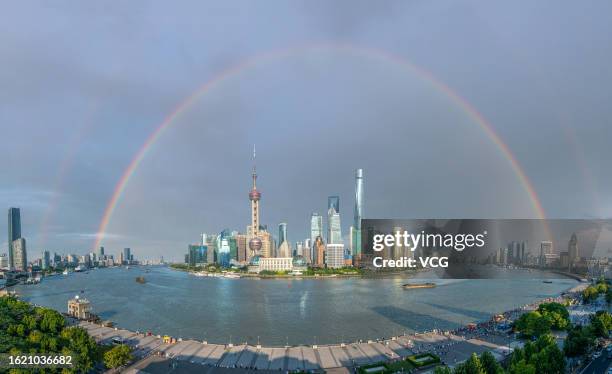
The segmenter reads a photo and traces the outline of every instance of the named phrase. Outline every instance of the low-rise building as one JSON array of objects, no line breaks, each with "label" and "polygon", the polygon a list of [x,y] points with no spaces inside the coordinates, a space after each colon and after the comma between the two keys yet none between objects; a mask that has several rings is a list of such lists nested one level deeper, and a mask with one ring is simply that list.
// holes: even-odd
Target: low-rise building
[{"label": "low-rise building", "polygon": [[262,257],[259,261],[259,272],[264,271],[276,271],[274,272],[283,271],[291,271],[293,268],[293,257],[278,257],[268,258]]},{"label": "low-rise building", "polygon": [[83,319],[89,319],[91,316],[91,304],[87,299],[81,298],[78,295],[68,301],[68,314],[76,318]]},{"label": "low-rise building", "polygon": [[344,244],[332,244],[328,243],[325,247],[325,263],[328,268],[341,268],[345,266],[344,257]]}]

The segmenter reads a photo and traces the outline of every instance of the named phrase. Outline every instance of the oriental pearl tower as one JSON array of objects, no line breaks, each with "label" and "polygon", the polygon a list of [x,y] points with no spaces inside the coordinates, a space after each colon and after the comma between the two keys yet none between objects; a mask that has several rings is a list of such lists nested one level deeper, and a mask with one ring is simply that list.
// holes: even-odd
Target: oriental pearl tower
[{"label": "oriental pearl tower", "polygon": [[257,176],[255,159],[256,157],[255,146],[253,149],[253,161],[252,184],[252,188],[249,194],[249,198],[251,202],[251,221],[252,237],[248,244],[252,256],[259,254],[262,247],[262,240],[258,237],[260,224],[259,223],[259,202],[261,197],[261,193],[257,190],[256,183]]}]

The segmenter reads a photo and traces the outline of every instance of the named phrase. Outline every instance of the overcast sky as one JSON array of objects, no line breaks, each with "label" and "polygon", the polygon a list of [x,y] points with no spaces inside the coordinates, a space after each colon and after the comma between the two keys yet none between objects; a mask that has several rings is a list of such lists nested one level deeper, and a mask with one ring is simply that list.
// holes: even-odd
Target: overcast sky
[{"label": "overcast sky", "polygon": [[[151,147],[127,185],[107,228],[104,245],[111,254],[130,246],[137,257],[181,258],[188,243],[197,242],[201,232],[216,233],[226,228],[244,231],[249,221],[249,192],[252,144],[256,143],[262,220],[276,236],[278,222],[288,222],[288,237],[293,243],[308,236],[310,212],[325,213],[327,195],[340,194],[340,210],[345,234],[353,218],[354,168],[365,169],[364,213],[367,218],[536,217],[536,210],[506,156],[462,106],[412,68],[385,57],[391,53],[426,70],[481,112],[513,153],[536,190],[548,217],[612,217],[612,67],[612,2],[606,1],[563,1],[497,2],[483,1],[308,1],[128,2],[11,2],[0,12],[0,126],[4,155],[0,168],[0,208],[21,207],[23,236],[28,240],[29,258],[37,258],[42,250],[83,253],[91,251],[103,213],[122,174],[150,134],[187,96],[222,72],[257,55],[256,62],[227,76],[189,106]],[[7,252],[6,234],[1,234],[0,252]],[[6,233],[6,219],[2,219],[0,232]]]}]

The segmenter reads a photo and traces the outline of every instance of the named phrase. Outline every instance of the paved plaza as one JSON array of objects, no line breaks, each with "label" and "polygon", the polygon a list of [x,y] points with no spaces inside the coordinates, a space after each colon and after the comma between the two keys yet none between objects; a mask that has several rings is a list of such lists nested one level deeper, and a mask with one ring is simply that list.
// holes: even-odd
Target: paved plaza
[{"label": "paved plaza", "polygon": [[248,372],[255,371],[260,372],[296,371],[300,370],[319,371],[341,368],[348,368],[373,363],[398,359],[423,351],[432,351],[440,356],[443,361],[451,365],[467,359],[472,352],[480,352],[490,350],[499,354],[509,342],[508,339],[495,335],[484,338],[467,339],[454,335],[446,335],[431,333],[397,337],[382,341],[372,341],[339,345],[276,347],[258,347],[244,344],[230,345],[208,344],[194,340],[180,340],[173,344],[164,343],[160,336],[149,335],[87,322],[78,322],[98,343],[111,345],[113,337],[118,337],[133,348],[136,361],[126,372],[139,373],[172,373],[237,371]]}]

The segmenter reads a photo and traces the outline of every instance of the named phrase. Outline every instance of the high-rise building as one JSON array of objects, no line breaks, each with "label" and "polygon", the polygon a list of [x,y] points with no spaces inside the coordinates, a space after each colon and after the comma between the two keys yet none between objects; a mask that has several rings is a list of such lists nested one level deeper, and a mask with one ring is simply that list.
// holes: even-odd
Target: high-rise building
[{"label": "high-rise building", "polygon": [[541,241],[540,250],[540,255],[539,262],[541,266],[547,266],[551,265],[554,261],[556,257],[560,257],[561,256],[557,254],[556,256],[553,252],[553,243],[550,241]]},{"label": "high-rise building", "polygon": [[27,257],[26,242],[24,238],[18,238],[12,242],[13,258],[13,269],[17,271],[27,271]]},{"label": "high-rise building", "polygon": [[0,254],[0,269],[7,269],[9,268],[9,264],[8,255],[3,253],[4,254]]},{"label": "high-rise building", "polygon": [[313,264],[315,263],[314,259],[316,258],[316,251],[314,246],[316,242],[316,237],[323,237],[323,217],[319,214],[314,211],[311,215],[310,236],[311,256],[311,260]]},{"label": "high-rise building", "polygon": [[13,242],[21,237],[21,228],[20,209],[12,207],[8,209],[8,250],[9,268],[12,270],[16,268],[14,256]]},{"label": "high-rise building", "polygon": [[360,257],[362,248],[361,243],[361,222],[363,215],[363,169],[356,169],[355,174],[355,200],[353,230],[351,234],[352,246],[351,251],[352,255],[356,258]]},{"label": "high-rise building", "polygon": [[130,248],[124,248],[122,254],[123,255],[122,262],[129,264],[132,258],[131,253],[129,252],[131,252]]},{"label": "high-rise building", "polygon": [[312,243],[314,244],[315,240],[319,236],[323,237],[323,218],[320,214],[313,212],[311,215],[311,233],[310,238]]},{"label": "high-rise building", "polygon": [[569,265],[568,265],[570,272],[578,257],[579,256],[578,251],[577,238],[576,233],[573,233],[568,243],[568,259]]},{"label": "high-rise building", "polygon": [[324,267],[325,265],[325,244],[321,236],[317,236],[314,243],[313,247],[314,251],[314,258],[312,262],[314,267]]},{"label": "high-rise building", "polygon": [[304,257],[304,243],[302,242],[296,242],[296,245],[293,254],[293,256],[300,256]]},{"label": "high-rise building", "polygon": [[98,256],[99,259],[104,259],[105,254],[105,250],[103,246],[102,245],[99,249]]},{"label": "high-rise building", "polygon": [[238,255],[237,253],[237,260],[240,262],[246,262],[248,257],[247,250],[247,244],[246,235],[242,234],[238,234],[235,236],[237,248]]},{"label": "high-rise building", "polygon": [[305,261],[309,264],[311,264],[314,256],[313,254],[312,247],[311,239],[309,238],[308,238],[304,240],[303,252],[302,256],[303,256]]},{"label": "high-rise building", "polygon": [[217,262],[223,267],[229,267],[231,258],[231,249],[229,243],[229,238],[221,235],[219,235],[217,241],[218,255]]},{"label": "high-rise building", "polygon": [[207,250],[209,248],[205,245],[199,244],[194,244],[188,245],[188,251],[185,257],[185,261],[188,265],[193,266],[201,265],[206,262],[207,256]]},{"label": "high-rise building", "polygon": [[228,242],[230,249],[230,262],[233,261],[237,261],[238,259],[238,249],[237,242],[236,238],[233,235],[228,238]]},{"label": "high-rise building", "polygon": [[340,213],[339,204],[340,206],[339,200],[339,196],[333,195],[335,196],[329,196],[328,199],[328,212],[329,210],[329,209],[333,208],[335,212]]},{"label": "high-rise building", "polygon": [[214,235],[202,234],[202,245],[206,246],[207,250],[202,262],[206,263],[211,264],[215,263],[216,259],[217,243],[216,236]]},{"label": "high-rise building", "polygon": [[274,241],[271,234],[267,231],[265,230],[261,230],[258,235],[261,241],[261,248],[259,252],[260,255],[264,257],[271,257],[273,256],[274,246]]},{"label": "high-rise building", "polygon": [[281,258],[285,258],[292,257],[291,254],[291,248],[289,242],[285,240],[285,241],[282,242],[278,248],[278,250],[277,257]]},{"label": "high-rise building", "polygon": [[280,223],[278,228],[279,230],[278,237],[278,241],[279,245],[282,245],[283,242],[287,241],[287,223],[283,222],[284,223]]},{"label": "high-rise building", "polygon": [[50,266],[51,260],[49,251],[43,251],[42,256],[42,269],[48,269]]},{"label": "high-rise building", "polygon": [[341,227],[340,213],[334,209],[334,205],[328,211],[328,236],[327,240],[328,244],[342,244]]},{"label": "high-rise building", "polygon": [[550,241],[541,241],[540,255],[543,256],[547,254],[552,254],[553,252],[553,243]]}]

